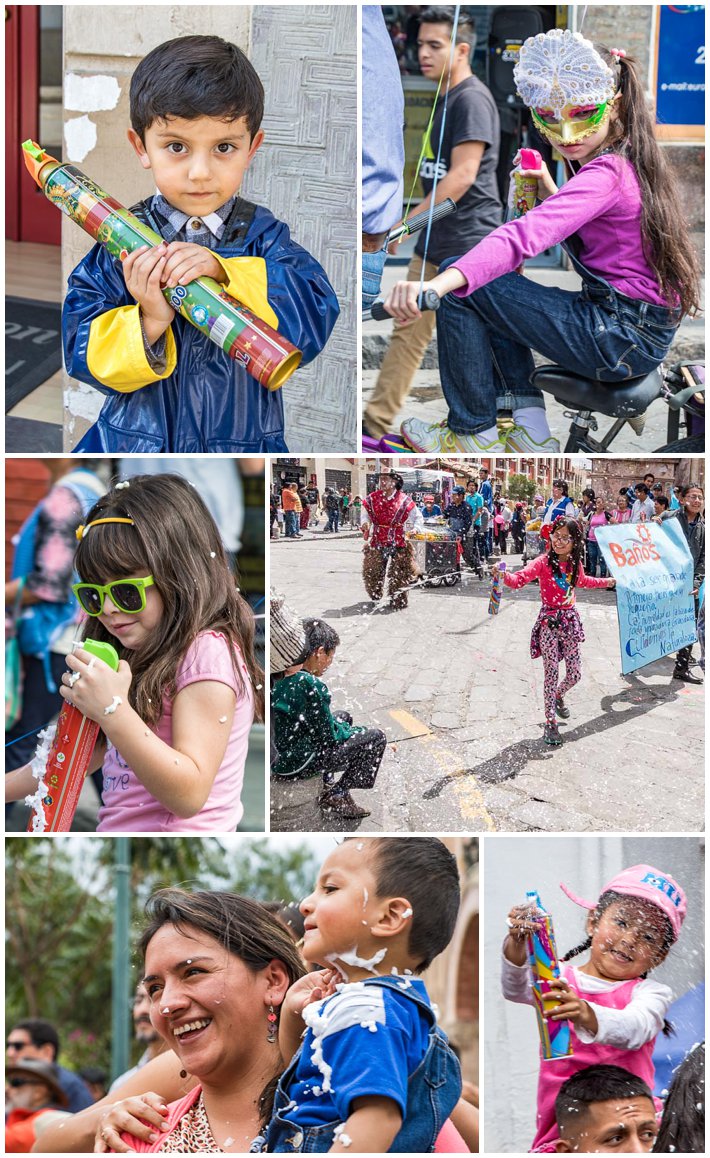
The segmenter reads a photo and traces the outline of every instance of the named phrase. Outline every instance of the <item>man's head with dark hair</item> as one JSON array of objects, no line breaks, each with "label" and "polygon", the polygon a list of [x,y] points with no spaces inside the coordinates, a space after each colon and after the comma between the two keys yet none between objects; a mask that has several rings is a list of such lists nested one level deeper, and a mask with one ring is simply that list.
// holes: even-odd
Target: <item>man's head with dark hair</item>
[{"label": "man's head with dark hair", "polygon": [[644,499],[648,496],[649,492],[649,488],[645,483],[641,482],[636,484],[634,489],[637,495]]},{"label": "man's head with dark hair", "polygon": [[59,1053],[59,1037],[56,1029],[52,1023],[44,1019],[36,1018],[27,1018],[16,1023],[8,1034],[6,1046],[8,1062],[17,1060],[21,1058],[35,1058],[52,1062],[56,1061]]},{"label": "man's head with dark hair", "polygon": [[654,496],[654,504],[656,509],[656,513],[659,514],[664,510],[668,510],[669,506],[669,501],[667,497],[662,494],[658,494]]},{"label": "man's head with dark hair", "polygon": [[618,1152],[648,1152],[652,1150],[657,1133],[655,1110],[652,1091],[642,1079],[618,1066],[610,1065],[594,1065],[578,1071],[561,1086],[555,1102],[555,1115],[560,1136],[556,1144],[557,1152],[577,1153]]},{"label": "man's head with dark hair", "polygon": [[264,88],[255,69],[241,49],[217,36],[193,35],[169,40],[152,49],[141,61],[132,76],[130,87],[130,115],[132,127],[144,144],[146,131],[156,122],[174,119],[195,120],[205,116],[230,123],[244,117],[251,139],[259,131],[264,111]]},{"label": "man's head with dark hair", "polygon": [[[453,30],[455,15],[455,6],[428,6],[421,14],[419,18],[420,25],[425,24],[445,24],[449,26],[449,38]],[[457,26],[456,44],[466,44],[470,50],[476,46],[476,28],[474,19],[469,13],[461,11],[459,15]]]},{"label": "man's head with dark hair", "polygon": [[264,137],[259,125],[263,117],[264,93],[260,78],[243,52],[236,46],[216,36],[187,36],[168,41],[151,50],[137,67],[130,85],[130,113],[132,126],[127,136],[144,169],[152,169],[156,185],[168,203],[186,214],[203,217],[219,209],[238,193],[245,173]]},{"label": "man's head with dark hair", "polygon": [[566,481],[561,479],[554,479],[552,485],[554,490],[556,489],[561,491],[564,497],[568,497],[569,492],[568,489],[568,485]]},{"label": "man's head with dark hair", "polygon": [[320,676],[326,671],[332,662],[335,651],[340,643],[340,638],[337,632],[324,620],[317,618],[305,618],[303,623],[308,653],[303,665],[304,669],[314,675]]},{"label": "man's head with dark hair", "polygon": [[644,484],[645,482],[649,490],[653,484],[655,480],[654,474],[647,472],[643,477]]}]

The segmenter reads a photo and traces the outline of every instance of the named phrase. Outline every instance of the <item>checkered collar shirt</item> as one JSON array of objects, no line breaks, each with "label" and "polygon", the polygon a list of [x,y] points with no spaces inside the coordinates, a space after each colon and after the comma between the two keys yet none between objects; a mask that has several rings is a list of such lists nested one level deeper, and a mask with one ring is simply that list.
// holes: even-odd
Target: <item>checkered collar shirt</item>
[{"label": "checkered collar shirt", "polygon": [[211,247],[221,238],[226,223],[237,199],[235,195],[215,211],[202,217],[186,214],[172,206],[158,190],[152,204],[152,212],[159,216],[162,236],[167,243],[175,241],[190,243]]}]

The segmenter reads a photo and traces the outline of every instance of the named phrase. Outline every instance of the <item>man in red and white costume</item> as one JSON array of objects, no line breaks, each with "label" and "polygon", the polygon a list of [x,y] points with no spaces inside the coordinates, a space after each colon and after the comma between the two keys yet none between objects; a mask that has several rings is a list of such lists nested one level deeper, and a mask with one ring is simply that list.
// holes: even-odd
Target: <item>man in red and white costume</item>
[{"label": "man in red and white costume", "polygon": [[407,585],[413,580],[415,572],[412,547],[407,538],[408,532],[423,528],[423,517],[413,500],[404,493],[402,476],[384,468],[379,477],[379,488],[363,499],[361,527],[365,541],[363,567],[363,578],[368,595],[375,603],[382,598],[387,576],[390,605],[396,609],[404,609],[408,603]]}]

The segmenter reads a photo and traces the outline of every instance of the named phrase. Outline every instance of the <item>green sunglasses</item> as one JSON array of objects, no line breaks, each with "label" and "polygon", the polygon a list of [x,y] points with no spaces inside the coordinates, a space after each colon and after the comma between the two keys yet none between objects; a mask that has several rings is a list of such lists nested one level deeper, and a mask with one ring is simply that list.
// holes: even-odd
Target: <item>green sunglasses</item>
[{"label": "green sunglasses", "polygon": [[146,589],[155,583],[153,576],[148,577],[117,580],[105,585],[90,583],[79,583],[72,585],[72,590],[84,611],[91,616],[99,616],[103,611],[105,595],[108,595],[117,609],[128,614],[137,614],[146,608]]}]

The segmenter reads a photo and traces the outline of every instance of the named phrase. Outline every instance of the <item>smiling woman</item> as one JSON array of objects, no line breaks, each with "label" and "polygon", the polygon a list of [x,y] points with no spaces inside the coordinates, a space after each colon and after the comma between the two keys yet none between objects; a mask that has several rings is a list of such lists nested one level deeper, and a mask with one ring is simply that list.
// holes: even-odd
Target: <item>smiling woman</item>
[{"label": "smiling woman", "polygon": [[142,1141],[131,1135],[124,1139],[136,1151],[186,1152],[248,1152],[269,1118],[275,1083],[283,1066],[274,1031],[286,990],[304,971],[290,934],[259,904],[236,894],[165,889],[154,895],[146,906],[150,922],[141,940],[145,963],[144,986],[149,996],[151,1022],[185,1068],[199,1083],[184,1097],[168,1105],[163,1135]]}]

